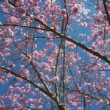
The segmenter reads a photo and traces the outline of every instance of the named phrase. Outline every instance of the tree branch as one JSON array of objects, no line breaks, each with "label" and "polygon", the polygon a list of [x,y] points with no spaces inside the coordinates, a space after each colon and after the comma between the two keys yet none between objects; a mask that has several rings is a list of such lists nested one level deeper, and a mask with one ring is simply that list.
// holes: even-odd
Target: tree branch
[{"label": "tree branch", "polygon": [[107,19],[109,23],[110,26],[110,18],[109,13],[107,7],[106,2],[107,1],[103,0],[103,3],[105,11],[107,18]]},{"label": "tree branch", "polygon": [[[38,18],[34,18],[34,20],[44,26],[45,28],[54,33],[60,37],[65,39],[66,40],[71,42],[72,43],[73,43],[78,46],[90,53],[97,57],[101,59],[109,64],[110,64],[110,59],[103,55],[98,52],[95,51],[89,48],[83,44],[79,42],[77,42],[77,41],[70,38],[69,37],[62,34],[58,32],[54,29],[50,27],[44,23],[39,19]],[[15,7],[16,7],[12,2],[11,4]],[[27,16],[31,16],[27,13],[26,14]],[[9,1],[9,3],[10,3],[10,2]]]},{"label": "tree branch", "polygon": [[0,66],[1,71],[2,70],[8,74],[9,73],[19,78],[20,78],[29,83],[40,90],[42,92],[53,100],[55,101],[58,106],[60,110],[65,110],[65,108],[63,106],[57,99],[54,95],[55,94],[50,93],[46,91],[42,88],[37,85],[37,84],[30,80],[25,77],[18,74],[13,71],[10,70],[4,67]]}]

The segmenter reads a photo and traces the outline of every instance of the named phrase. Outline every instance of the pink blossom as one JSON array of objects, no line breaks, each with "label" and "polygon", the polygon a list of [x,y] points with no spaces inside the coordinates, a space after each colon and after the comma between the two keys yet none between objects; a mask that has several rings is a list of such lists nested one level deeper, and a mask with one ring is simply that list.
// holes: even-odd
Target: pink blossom
[{"label": "pink blossom", "polygon": [[[88,4],[86,4],[86,0],[82,3],[81,0],[66,0],[65,4],[60,3],[60,0],[23,0],[14,0],[15,2],[14,4],[13,0],[10,0],[10,3],[6,0],[1,6],[4,15],[3,17],[4,21],[0,21],[0,66],[0,83],[4,84],[11,81],[14,77],[16,79],[14,86],[9,86],[9,91],[5,91],[5,95],[2,94],[2,99],[0,96],[0,109],[6,110],[13,109],[26,109],[26,106],[29,106],[33,108],[44,109],[50,109],[51,105],[47,104],[51,104],[52,98],[55,102],[53,104],[55,108],[60,108],[56,105],[65,104],[66,110],[76,109],[79,110],[83,110],[83,99],[85,96],[85,101],[87,108],[93,106],[90,104],[109,105],[109,101],[105,96],[110,97],[109,89],[110,87],[110,78],[108,78],[108,72],[104,71],[110,69],[109,60],[110,52],[109,54],[110,40],[109,38],[110,34],[110,27],[104,9],[103,3],[99,0],[97,6],[95,10],[90,7],[86,9]],[[59,98],[63,97],[67,99],[62,102]],[[110,8],[109,4],[106,4],[109,12],[110,12]],[[23,25],[21,26],[15,26],[14,24]],[[100,99],[96,101],[94,97]],[[20,79],[19,75],[24,77]],[[62,94],[64,88],[65,94]],[[42,39],[38,37],[46,37]],[[104,30],[105,32],[105,40],[104,37]],[[62,87],[64,83],[65,88]],[[58,88],[58,95],[57,90],[56,85]],[[102,95],[99,94],[101,90]],[[7,22],[4,22],[6,18]],[[3,66],[6,69],[2,69]],[[14,76],[14,72],[17,74]],[[66,5],[66,8],[63,6]],[[57,71],[57,74],[54,72]],[[43,104],[44,99],[45,103]],[[63,81],[63,77],[65,77]],[[10,70],[11,72],[7,71]]]},{"label": "pink blossom", "polygon": [[34,96],[36,94],[31,90],[30,89],[29,93]]},{"label": "pink blossom", "polygon": [[31,61],[31,58],[28,57],[22,54],[21,53],[22,61],[29,62]]},{"label": "pink blossom", "polygon": [[26,67],[24,65],[20,65],[20,69],[22,70]]},{"label": "pink blossom", "polygon": [[3,37],[4,35],[1,31],[0,34],[0,41]]},{"label": "pink blossom", "polygon": [[55,82],[53,83],[58,83],[60,80],[58,76],[56,76],[54,77],[49,81]]},{"label": "pink blossom", "polygon": [[11,92],[14,91],[14,87],[12,86],[9,87]]},{"label": "pink blossom", "polygon": [[62,15],[65,15],[66,13],[66,9],[62,9],[61,12]]},{"label": "pink blossom", "polygon": [[106,32],[109,36],[110,32],[110,27],[107,27],[106,30]]},{"label": "pink blossom", "polygon": [[105,102],[103,101],[105,100],[101,99],[99,100],[100,104],[103,104]]},{"label": "pink blossom", "polygon": [[16,8],[16,11],[20,14],[25,15],[26,13],[26,9],[21,7]]},{"label": "pink blossom", "polygon": [[90,10],[88,9],[84,9],[84,13],[83,11],[84,15],[88,16],[87,15],[89,14]]},{"label": "pink blossom", "polygon": [[73,49],[77,46],[76,45],[68,41],[67,42],[66,40],[65,45],[68,46]]},{"label": "pink blossom", "polygon": [[34,15],[30,15],[30,20],[34,21],[32,20],[34,20]]},{"label": "pink blossom", "polygon": [[76,14],[78,12],[78,8],[76,7],[74,7],[72,11],[73,14]]},{"label": "pink blossom", "polygon": [[108,11],[110,11],[110,4],[108,4]]},{"label": "pink blossom", "polygon": [[21,42],[19,48],[23,48],[25,46],[25,42]]},{"label": "pink blossom", "polygon": [[109,99],[110,97],[110,93],[109,91],[107,95],[108,97]]},{"label": "pink blossom", "polygon": [[[26,91],[26,90],[23,86],[21,89],[20,87],[20,92],[23,93],[27,92]],[[23,98],[22,95],[21,96],[20,94],[21,98]]]},{"label": "pink blossom", "polygon": [[49,76],[47,75],[45,75],[45,77],[48,81],[49,80]]},{"label": "pink blossom", "polygon": [[37,2],[41,2],[41,0],[34,0]]},{"label": "pink blossom", "polygon": [[70,104],[74,106],[77,106],[77,103],[72,101],[69,101]]},{"label": "pink blossom", "polygon": [[48,59],[48,64],[52,65],[51,64],[53,63],[53,59]]},{"label": "pink blossom", "polygon": [[89,25],[85,22],[84,22],[79,25],[86,27]]},{"label": "pink blossom", "polygon": [[101,18],[97,17],[94,18],[94,23],[97,24],[101,23],[102,22]]},{"label": "pink blossom", "polygon": [[16,64],[12,64],[14,63],[9,61],[8,64],[9,68],[13,68],[15,65]]},{"label": "pink blossom", "polygon": [[72,13],[73,15],[77,14],[80,9],[81,11],[81,6],[79,4],[75,4],[72,9]]},{"label": "pink blossom", "polygon": [[16,0],[16,3],[23,3],[25,1],[23,0]]},{"label": "pink blossom", "polygon": [[46,44],[50,47],[54,47],[57,46],[53,43],[48,43]]},{"label": "pink blossom", "polygon": [[24,72],[24,73],[26,77],[30,77],[30,75],[29,70],[25,69]]},{"label": "pink blossom", "polygon": [[95,50],[97,46],[94,44],[92,44],[92,49],[94,49]]},{"label": "pink blossom", "polygon": [[45,72],[48,73],[52,72],[51,71],[51,69],[49,68],[45,68]]},{"label": "pink blossom", "polygon": [[21,20],[15,17],[16,16],[11,16],[10,18],[10,22],[14,24],[18,23],[18,22]]},{"label": "pink blossom", "polygon": [[12,43],[12,39],[10,38],[4,38],[4,41],[6,45],[10,45]]},{"label": "pink blossom", "polygon": [[99,36],[103,36],[104,34],[104,32],[102,31],[100,31],[98,32]]},{"label": "pink blossom", "polygon": [[43,99],[41,98],[37,100],[37,104],[40,105],[42,105],[43,101]]}]

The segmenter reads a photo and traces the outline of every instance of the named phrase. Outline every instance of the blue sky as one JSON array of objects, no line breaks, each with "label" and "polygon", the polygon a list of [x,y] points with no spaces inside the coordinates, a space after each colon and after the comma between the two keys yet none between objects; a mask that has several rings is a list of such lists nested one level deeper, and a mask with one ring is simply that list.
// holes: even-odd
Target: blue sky
[{"label": "blue sky", "polygon": [[[0,95],[4,94],[5,92],[11,84],[11,82],[10,82],[8,83],[7,83],[4,85],[0,83]],[[77,36],[78,33],[87,33],[85,34],[89,35],[91,34],[90,30],[85,28],[85,30],[82,26],[82,29],[80,26],[80,30],[76,32],[76,36]],[[5,22],[5,17],[3,13],[0,13],[0,22],[1,20],[4,24]],[[92,16],[96,11],[97,10],[93,10],[95,9],[91,6],[92,7],[88,7],[88,6],[87,4],[87,8],[89,8],[92,10],[90,14],[91,18]],[[92,110],[96,110],[94,109],[100,110],[100,107],[97,107],[97,109],[94,105],[94,103],[91,109]],[[78,37],[75,37],[77,38],[75,39],[79,41],[83,40],[83,37],[82,39]],[[37,48],[40,50],[42,48],[44,48],[42,47],[46,45],[41,45],[41,47]],[[72,24],[72,26],[73,28],[77,26],[76,24]],[[89,44],[85,44],[88,46],[90,46],[90,43],[87,43]],[[86,58],[84,54],[83,58],[84,56],[84,60]],[[1,4],[3,2],[1,1],[0,1]],[[72,33],[69,34],[72,35]],[[88,107],[87,110],[89,110]],[[105,109],[108,110],[110,109]],[[82,54],[81,52],[80,54]],[[45,108],[43,109],[45,110]],[[74,110],[74,108],[72,109]],[[89,4],[89,1],[88,2]],[[80,49],[79,48],[79,50],[80,50]],[[88,61],[89,61],[89,60],[88,59]],[[109,74],[109,71],[108,72]]]}]

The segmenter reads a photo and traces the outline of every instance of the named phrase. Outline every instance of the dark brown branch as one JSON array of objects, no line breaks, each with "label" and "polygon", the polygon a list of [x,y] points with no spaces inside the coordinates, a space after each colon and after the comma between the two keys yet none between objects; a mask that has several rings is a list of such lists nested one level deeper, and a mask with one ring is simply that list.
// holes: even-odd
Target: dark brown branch
[{"label": "dark brown branch", "polygon": [[46,91],[42,88],[37,85],[37,84],[30,80],[25,77],[18,74],[13,71],[10,70],[4,67],[0,66],[0,69],[8,74],[9,73],[15,76],[16,77],[20,78],[34,86],[36,88],[37,88],[46,95],[56,102],[56,103],[60,110],[65,110],[65,109],[61,103],[57,100],[56,96],[53,96],[55,95]]},{"label": "dark brown branch", "polygon": [[[71,42],[72,43],[73,43],[78,46],[90,53],[94,55],[95,56],[96,56],[101,59],[108,63],[109,65],[110,63],[110,59],[103,55],[97,52],[92,49],[88,48],[88,47],[81,43],[76,41],[77,40],[72,39],[67,36],[65,36],[62,34],[58,32],[54,29],[50,27],[38,19],[36,18],[34,18],[34,19],[46,28],[50,30],[49,31],[53,32],[60,37],[65,39],[66,40]],[[26,14],[29,16],[31,15]]]},{"label": "dark brown branch", "polygon": [[107,19],[109,23],[110,26],[110,18],[109,14],[106,3],[106,0],[103,0],[103,3],[105,11],[107,18]]},{"label": "dark brown branch", "polygon": [[8,26],[16,27],[20,27],[32,29],[36,29],[40,30],[49,31],[48,29],[36,27],[34,26],[27,26],[16,24],[0,24],[1,27]]},{"label": "dark brown branch", "polygon": [[[110,64],[110,59],[103,55],[87,47],[83,44],[72,39],[67,36],[65,36],[62,34],[58,32],[52,28],[48,26],[39,20],[40,19],[35,18],[35,20],[44,26],[45,26],[45,27],[47,31],[52,31],[53,32],[60,37],[66,39],[64,40],[70,41],[70,42],[75,44],[76,45],[80,47],[88,52],[89,52],[94,55],[103,60],[109,64]],[[42,28],[32,27],[22,26],[20,27],[32,28],[36,29],[40,29]],[[4,26],[9,26],[11,25],[7,25],[9,24],[5,24]],[[13,25],[15,24],[12,25],[11,26],[19,26],[21,25]],[[3,26],[4,25],[1,25],[0,26]],[[45,29],[41,29],[44,30],[45,30]]]},{"label": "dark brown branch", "polygon": [[[109,65],[110,63],[110,59],[103,55],[89,48],[83,44],[72,39],[66,36],[65,36],[62,34],[58,32],[54,29],[50,27],[41,21],[40,19],[34,18],[34,20],[42,25],[47,29],[52,32],[53,32],[60,37],[66,39],[64,40],[70,41],[70,42],[75,44],[76,45],[80,47],[88,52],[89,52],[95,56],[96,56],[101,59],[108,63]],[[27,16],[31,16],[27,13],[26,14]],[[12,5],[16,7],[16,6],[11,3]],[[10,2],[9,1],[9,3],[10,3]]]}]

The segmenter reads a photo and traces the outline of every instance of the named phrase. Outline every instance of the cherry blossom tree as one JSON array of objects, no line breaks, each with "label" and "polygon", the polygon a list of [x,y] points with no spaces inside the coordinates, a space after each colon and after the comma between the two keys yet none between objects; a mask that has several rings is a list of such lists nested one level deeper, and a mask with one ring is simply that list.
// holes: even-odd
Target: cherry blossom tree
[{"label": "cherry blossom tree", "polygon": [[1,12],[4,18],[0,23],[0,83],[4,86],[8,86],[7,90],[0,95],[0,110],[93,110],[110,109],[110,77],[109,73],[110,69],[110,28],[110,1],[106,0],[40,0],[5,0],[0,7]]}]

